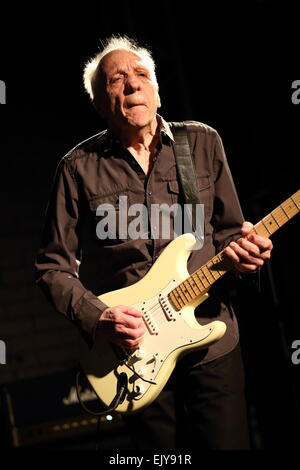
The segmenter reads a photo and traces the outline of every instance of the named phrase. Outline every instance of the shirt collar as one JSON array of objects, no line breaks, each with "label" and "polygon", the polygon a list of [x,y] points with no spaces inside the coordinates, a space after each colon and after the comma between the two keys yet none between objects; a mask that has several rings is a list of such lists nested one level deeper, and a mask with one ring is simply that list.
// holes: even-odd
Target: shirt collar
[{"label": "shirt collar", "polygon": [[174,141],[174,137],[171,131],[171,129],[169,125],[161,116],[157,114],[157,118],[159,127],[160,129],[160,133],[162,133],[169,137],[170,140]]},{"label": "shirt collar", "polygon": [[[119,142],[118,140],[112,132],[108,129],[104,131],[99,135],[100,142],[101,140],[102,149],[106,154],[111,151],[116,143]],[[158,114],[156,115],[160,134],[164,134],[166,136],[171,140],[174,141],[174,138],[171,129],[169,125],[163,118],[163,117]]]}]

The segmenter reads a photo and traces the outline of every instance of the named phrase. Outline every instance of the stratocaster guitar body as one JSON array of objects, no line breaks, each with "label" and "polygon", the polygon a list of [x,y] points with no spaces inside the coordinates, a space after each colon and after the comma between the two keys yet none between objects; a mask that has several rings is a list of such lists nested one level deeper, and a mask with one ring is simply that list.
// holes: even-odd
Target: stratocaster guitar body
[{"label": "stratocaster guitar body", "polygon": [[[180,357],[194,350],[207,347],[222,337],[226,330],[225,322],[214,321],[204,326],[200,325],[194,315],[195,308],[207,298],[210,287],[224,274],[232,268],[223,250],[192,274],[187,271],[187,260],[196,241],[192,234],[183,234],[169,244],[143,279],[128,287],[107,293],[99,297],[107,306],[125,305],[134,306],[142,311],[146,329],[140,348],[129,356],[103,339],[96,341],[92,351],[86,349],[81,361],[85,373],[95,392],[106,407],[110,407],[117,392],[118,378],[127,375],[128,380],[127,393],[122,397],[123,401],[115,409],[120,413],[131,413],[139,411],[151,403],[162,390]],[[265,237],[269,237],[300,211],[300,189],[254,226],[252,232]]]},{"label": "stratocaster guitar body", "polygon": [[131,286],[107,293],[98,298],[110,307],[121,304],[134,306],[143,312],[146,326],[146,331],[139,349],[123,361],[122,354],[106,341],[101,339],[81,360],[82,366],[89,381],[97,395],[105,405],[109,406],[116,393],[119,373],[125,372],[128,377],[128,392],[123,402],[115,410],[121,413],[131,413],[139,411],[153,401],[161,391],[171,374],[179,358],[192,350],[207,347],[222,337],[226,329],[225,323],[220,321],[214,321],[202,327],[194,316],[194,308],[208,298],[208,293],[202,294],[191,303],[180,310],[176,310],[168,299],[168,293],[189,276],[187,269],[187,262],[192,246],[196,242],[193,234],[183,234],[169,244],[143,279]]}]

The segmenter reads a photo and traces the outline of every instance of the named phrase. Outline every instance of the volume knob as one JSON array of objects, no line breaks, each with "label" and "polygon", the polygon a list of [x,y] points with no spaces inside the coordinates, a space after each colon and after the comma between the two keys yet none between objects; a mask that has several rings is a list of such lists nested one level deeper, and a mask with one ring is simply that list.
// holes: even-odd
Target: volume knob
[{"label": "volume knob", "polygon": [[146,374],[147,370],[146,371],[146,367],[140,367],[142,368],[138,370],[138,375],[143,378]]}]

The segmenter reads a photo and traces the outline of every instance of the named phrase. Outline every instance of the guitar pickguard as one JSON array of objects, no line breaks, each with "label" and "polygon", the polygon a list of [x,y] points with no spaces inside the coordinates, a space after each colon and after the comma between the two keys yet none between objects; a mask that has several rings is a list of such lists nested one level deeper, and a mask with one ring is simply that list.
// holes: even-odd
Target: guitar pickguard
[{"label": "guitar pickguard", "polygon": [[[172,280],[165,289],[157,295],[133,306],[144,313],[144,321],[147,327],[147,331],[143,338],[142,345],[123,363],[134,372],[130,380],[133,384],[133,390],[131,398],[138,400],[146,393],[150,385],[158,385],[156,379],[161,368],[167,358],[175,349],[184,348],[188,345],[194,344],[200,342],[211,334],[213,330],[212,325],[205,328],[197,329],[190,327],[185,318],[184,312],[175,310],[167,295],[177,282],[176,280]],[[202,298],[205,300],[208,294]]]}]

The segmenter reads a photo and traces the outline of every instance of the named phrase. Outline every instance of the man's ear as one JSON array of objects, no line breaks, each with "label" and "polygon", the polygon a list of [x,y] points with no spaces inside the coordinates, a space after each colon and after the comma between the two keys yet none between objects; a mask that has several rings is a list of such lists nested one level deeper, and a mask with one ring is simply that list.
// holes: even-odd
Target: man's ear
[{"label": "man's ear", "polygon": [[157,92],[157,108],[160,108],[161,106],[161,101],[158,89]]},{"label": "man's ear", "polygon": [[105,119],[106,114],[105,109],[106,108],[105,101],[105,94],[103,88],[104,84],[103,82],[103,78],[101,75],[100,71],[98,70],[99,66],[98,64],[98,67],[93,79],[92,84],[91,82],[93,93],[93,97],[92,102],[97,111],[101,118]]}]

